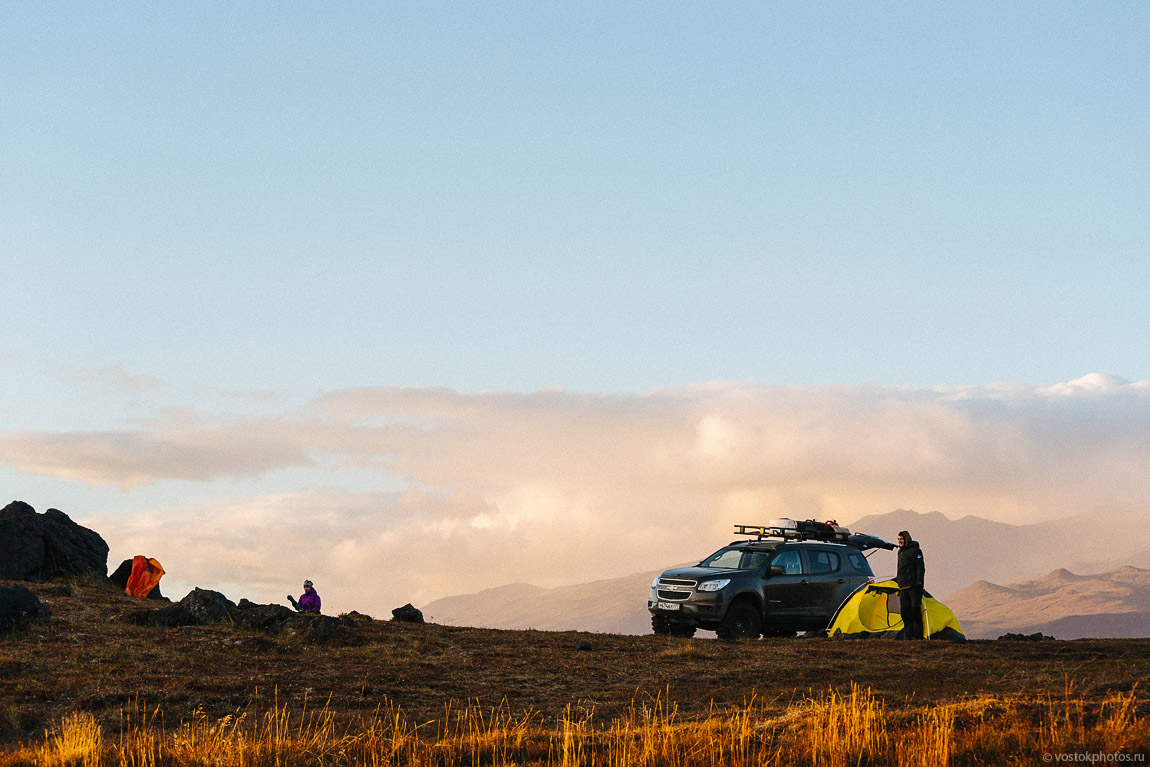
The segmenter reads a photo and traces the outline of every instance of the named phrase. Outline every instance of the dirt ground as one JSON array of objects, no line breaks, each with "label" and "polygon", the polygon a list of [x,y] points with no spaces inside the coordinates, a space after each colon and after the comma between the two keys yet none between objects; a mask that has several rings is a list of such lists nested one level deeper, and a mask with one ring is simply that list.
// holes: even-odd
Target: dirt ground
[{"label": "dirt ground", "polygon": [[729,643],[707,638],[688,639],[567,632],[506,631],[361,620],[342,629],[326,644],[312,644],[295,637],[265,635],[222,625],[169,628],[140,627],[124,619],[135,611],[161,605],[136,601],[90,578],[71,581],[69,595],[58,593],[61,584],[26,584],[53,613],[50,621],[38,622],[0,639],[0,741],[33,737],[71,711],[88,711],[113,728],[127,707],[158,708],[172,725],[199,709],[213,717],[276,704],[294,709],[327,705],[342,716],[369,715],[382,705],[397,704],[413,722],[440,719],[447,704],[495,707],[504,702],[514,711],[536,710],[546,719],[561,714],[567,706],[594,709],[597,720],[658,697],[672,702],[688,718],[754,697],[784,706],[793,700],[860,685],[897,707],[913,706],[985,695],[1035,697],[1072,695],[1097,700],[1113,692],[1136,689],[1141,700],[1150,683],[1150,639],[1019,642],[981,641],[963,643],[836,640],[821,638],[774,639]]}]

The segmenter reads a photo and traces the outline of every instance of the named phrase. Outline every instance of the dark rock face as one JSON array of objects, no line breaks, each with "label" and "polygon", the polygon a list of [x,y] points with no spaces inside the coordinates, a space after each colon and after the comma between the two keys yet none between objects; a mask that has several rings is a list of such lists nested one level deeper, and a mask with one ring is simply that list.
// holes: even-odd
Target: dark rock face
[{"label": "dark rock face", "polygon": [[232,621],[232,613],[237,609],[235,604],[226,598],[222,593],[210,590],[195,588],[177,604],[187,609],[200,623],[227,623]]},{"label": "dark rock face", "polygon": [[1048,641],[1055,640],[1056,637],[1043,635],[1040,631],[1032,634],[1010,633],[1005,634],[998,637],[998,641]]},{"label": "dark rock face", "polygon": [[[121,589],[126,589],[128,581],[131,575],[133,562],[131,559],[124,560],[108,578],[111,583]],[[162,596],[159,583],[158,582],[147,595],[147,599],[161,600],[166,601],[166,598]]]},{"label": "dark rock face", "polygon": [[424,617],[421,611],[409,603],[401,607],[392,610],[393,620],[421,624],[425,623]]},{"label": "dark rock face", "polygon": [[44,579],[75,574],[94,573],[106,577],[109,547],[99,534],[75,523],[64,513],[53,508],[40,515],[27,503],[15,501],[0,510],[0,580],[13,580]]},{"label": "dark rock face", "polygon": [[133,622],[140,622],[146,625],[172,627],[210,623],[232,623],[232,613],[238,608],[220,592],[196,588],[179,602],[132,618]]},{"label": "dark rock face", "polygon": [[281,630],[284,634],[297,637],[305,642],[320,643],[326,643],[342,625],[340,619],[313,613],[295,613],[281,624]]},{"label": "dark rock face", "polygon": [[267,604],[256,604],[242,598],[234,614],[234,622],[237,627],[274,634],[280,631],[284,622],[296,615],[294,611],[286,606]]},{"label": "dark rock face", "polygon": [[36,596],[25,587],[18,585],[0,588],[0,635],[14,630],[21,623],[28,620],[46,619],[50,617],[50,611],[42,605]]}]

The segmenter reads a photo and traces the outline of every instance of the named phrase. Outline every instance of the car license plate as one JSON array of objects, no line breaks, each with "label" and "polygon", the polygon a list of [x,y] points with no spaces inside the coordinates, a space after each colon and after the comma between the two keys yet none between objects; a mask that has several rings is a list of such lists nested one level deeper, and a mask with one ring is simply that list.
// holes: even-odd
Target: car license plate
[{"label": "car license plate", "polygon": [[677,603],[667,602],[663,602],[661,601],[657,603],[657,608],[661,610],[676,611],[680,610],[681,605]]}]

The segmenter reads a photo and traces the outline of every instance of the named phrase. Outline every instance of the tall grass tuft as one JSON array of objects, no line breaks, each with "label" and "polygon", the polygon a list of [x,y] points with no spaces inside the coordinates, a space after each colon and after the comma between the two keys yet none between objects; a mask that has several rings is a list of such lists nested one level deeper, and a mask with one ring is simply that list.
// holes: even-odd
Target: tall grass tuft
[{"label": "tall grass tuft", "polygon": [[810,746],[811,763],[816,767],[842,767],[857,765],[862,760],[870,764],[884,747],[888,735],[883,703],[875,698],[870,690],[862,690],[852,681],[850,695],[845,697],[832,691],[821,700],[812,702],[810,711],[806,718],[806,736]]},{"label": "tall grass tuft", "polygon": [[57,728],[45,734],[45,743],[37,751],[35,763],[44,767],[99,767],[103,764],[104,746],[102,732],[94,717],[88,712],[66,714]]}]

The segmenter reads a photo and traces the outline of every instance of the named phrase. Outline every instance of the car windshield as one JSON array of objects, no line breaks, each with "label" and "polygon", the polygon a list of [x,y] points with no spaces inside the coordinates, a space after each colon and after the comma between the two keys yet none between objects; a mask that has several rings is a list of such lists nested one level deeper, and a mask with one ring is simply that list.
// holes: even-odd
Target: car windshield
[{"label": "car windshield", "polygon": [[699,566],[710,568],[752,570],[763,566],[770,554],[770,549],[752,549],[737,547],[727,547],[716,552],[701,562]]}]

